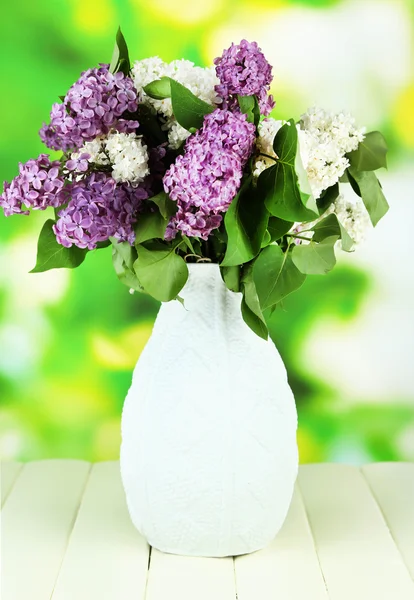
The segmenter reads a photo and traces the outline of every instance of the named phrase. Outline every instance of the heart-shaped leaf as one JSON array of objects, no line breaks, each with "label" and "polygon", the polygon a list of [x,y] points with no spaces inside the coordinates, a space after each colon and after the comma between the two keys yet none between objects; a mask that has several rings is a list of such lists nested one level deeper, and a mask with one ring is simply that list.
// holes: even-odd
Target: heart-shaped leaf
[{"label": "heart-shaped leaf", "polygon": [[374,172],[372,171],[358,171],[353,168],[348,168],[348,176],[354,190],[362,199],[367,210],[372,223],[375,226],[386,213],[389,209],[388,203],[384,195],[380,184]]},{"label": "heart-shaped leaf", "polygon": [[152,239],[164,239],[166,228],[168,224],[168,220],[164,218],[158,210],[155,210],[150,213],[144,213],[139,216],[138,221],[135,227],[135,245],[145,242]]},{"label": "heart-shaped leaf", "polygon": [[161,214],[165,219],[168,219],[177,213],[177,203],[171,200],[166,192],[162,191],[160,193],[148,199],[157,205]]},{"label": "heart-shaped leaf", "polygon": [[307,277],[299,271],[292,260],[291,252],[283,252],[279,246],[275,245],[270,245],[263,250],[254,262],[253,267],[253,278],[256,288],[262,311],[272,307],[301,286]]},{"label": "heart-shaped leaf", "polygon": [[270,217],[269,219],[267,228],[271,238],[272,242],[278,240],[292,228],[293,222],[280,219],[277,217]]},{"label": "heart-shaped leaf", "polygon": [[387,161],[386,157],[388,149],[386,142],[382,134],[378,131],[374,131],[366,134],[364,141],[360,142],[356,150],[347,154],[351,167],[359,171],[372,171],[383,167],[387,169]]},{"label": "heart-shaped leaf", "polygon": [[301,161],[298,145],[298,136],[295,123],[291,120],[278,130],[275,137],[273,146],[278,159],[276,163],[262,172],[258,179],[258,188],[271,215],[286,221],[296,221],[305,222],[313,220],[318,216],[316,203],[311,194],[309,183]]},{"label": "heart-shaped leaf", "polygon": [[81,249],[74,245],[68,249],[57,242],[55,234],[53,231],[54,220],[48,219],[44,224],[38,239],[37,259],[35,267],[29,272],[33,273],[37,273],[56,268],[76,268],[84,261],[88,250],[86,249]]},{"label": "heart-shaped leaf", "polygon": [[184,260],[175,252],[175,248],[161,242],[148,242],[144,245],[137,245],[138,258],[134,264],[134,270],[139,281],[147,293],[159,301],[166,302],[176,298],[188,279],[188,267]]},{"label": "heart-shaped leaf", "polygon": [[214,111],[215,107],[205,102],[196,96],[184,86],[178,82],[172,79],[170,79],[172,106],[174,115],[180,125],[188,130],[199,129],[203,123],[204,116]]},{"label": "heart-shaped leaf", "polygon": [[263,201],[263,196],[257,194],[255,189],[252,184],[252,179],[248,178],[244,183],[236,196],[232,202],[225,216],[225,226],[228,237],[226,254],[221,266],[233,266],[242,264],[250,261],[259,253],[264,236],[266,231],[269,215]]},{"label": "heart-shaped leaf", "polygon": [[334,236],[341,239],[342,250],[349,252],[353,250],[355,243],[349,235],[334,213],[332,213],[317,223],[312,230],[314,230],[313,241],[320,242],[324,241],[326,238]]},{"label": "heart-shaped leaf", "polygon": [[336,265],[336,259],[334,250],[334,246],[338,239],[338,236],[332,236],[319,243],[312,241],[308,244],[301,244],[294,247],[292,253],[292,260],[294,264],[303,275],[326,274]]}]

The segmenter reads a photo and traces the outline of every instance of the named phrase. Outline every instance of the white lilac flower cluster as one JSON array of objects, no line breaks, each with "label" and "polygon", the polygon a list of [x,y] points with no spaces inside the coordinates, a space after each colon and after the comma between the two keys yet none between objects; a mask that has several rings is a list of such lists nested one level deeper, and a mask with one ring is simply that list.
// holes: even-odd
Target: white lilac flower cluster
[{"label": "white lilac flower cluster", "polygon": [[[353,118],[349,114],[343,113],[330,113],[319,108],[311,108],[301,118],[301,122],[297,126],[301,159],[307,174],[312,193],[315,198],[319,198],[322,192],[338,182],[348,166],[349,162],[345,155],[358,147],[359,143],[364,139],[364,129],[356,129]],[[359,197],[347,201],[341,193],[324,215],[334,212],[353,240],[358,244],[362,242],[368,229],[372,227],[367,210]],[[277,158],[273,148],[274,137],[285,122],[266,117],[259,125],[256,146],[257,154],[253,173],[256,178],[267,168],[275,164],[273,159]],[[312,223],[301,224],[297,223],[293,226],[292,231],[299,234],[302,229],[312,229]],[[304,238],[312,235],[304,233]]]},{"label": "white lilac flower cluster", "polygon": [[254,168],[253,173],[254,177],[258,177],[265,169],[276,163],[270,157],[277,158],[273,149],[273,143],[275,136],[284,123],[284,121],[278,120],[271,118],[266,118],[259,124],[258,131],[259,134],[256,141],[256,147],[258,155],[254,164]]},{"label": "white lilac flower cluster", "polygon": [[182,59],[166,63],[156,56],[136,62],[133,66],[132,74],[139,98],[139,102],[152,108],[164,118],[163,129],[168,132],[169,146],[176,150],[190,134],[190,133],[179,124],[173,115],[171,99],[156,100],[148,96],[143,88],[153,81],[162,77],[169,77],[177,81],[186,87],[197,97],[210,104],[220,104],[222,100],[217,94],[215,87],[219,82],[214,67],[203,68],[194,65],[191,61]]},{"label": "white lilac flower cluster", "polygon": [[363,141],[365,129],[356,129],[354,117],[346,113],[330,113],[320,108],[313,107],[303,114],[300,121],[299,138],[301,157],[306,170],[314,197],[318,198],[324,190],[335,184],[344,173],[349,164],[346,154],[357,149],[359,143]]},{"label": "white lilac flower cluster", "polygon": [[[319,219],[309,223],[295,223],[289,232],[301,237],[294,242],[298,244],[307,244],[306,239],[311,240],[313,235],[312,228],[330,214],[335,214],[339,221],[353,241],[353,249],[365,241],[368,233],[373,227],[367,210],[363,202],[360,197],[356,196],[348,198],[341,193],[337,198],[329,207],[326,212],[321,215]],[[338,248],[343,248],[340,239],[337,243]]]},{"label": "white lilac flower cluster", "polygon": [[131,133],[122,133],[115,131],[110,133],[107,137],[100,137],[90,142],[86,142],[80,150],[76,153],[72,154],[72,159],[75,159],[84,153],[89,155],[88,161],[97,165],[112,165],[112,177],[117,182],[127,182],[134,186],[144,181],[145,177],[149,174],[148,159],[148,150],[141,137]]},{"label": "white lilac flower cluster", "polygon": [[362,200],[357,196],[347,198],[341,193],[325,214],[335,213],[339,221],[343,226],[354,242],[355,247],[360,244],[366,239],[367,234],[373,227],[367,210]]},{"label": "white lilac flower cluster", "polygon": [[[345,113],[329,113],[322,109],[313,107],[302,115],[298,129],[300,153],[303,165],[306,170],[313,196],[318,199],[323,191],[338,182],[348,166],[349,162],[345,155],[357,148],[359,143],[364,139],[364,129],[356,129],[353,117]],[[259,154],[255,164],[254,174],[256,177],[265,169],[274,164],[273,160],[262,155],[265,154],[276,158],[273,148],[273,141],[277,132],[285,122],[267,118],[261,122],[256,146]]]}]

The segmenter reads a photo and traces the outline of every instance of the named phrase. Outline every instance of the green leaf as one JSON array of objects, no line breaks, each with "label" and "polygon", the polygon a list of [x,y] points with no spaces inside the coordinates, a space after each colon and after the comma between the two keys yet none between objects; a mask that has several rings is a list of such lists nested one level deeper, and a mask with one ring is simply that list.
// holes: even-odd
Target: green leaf
[{"label": "green leaf", "polygon": [[248,122],[258,125],[260,120],[260,110],[258,101],[256,95],[249,96],[245,96],[237,95],[237,99],[242,113],[247,115]]},{"label": "green leaf", "polygon": [[128,48],[120,27],[119,26],[116,36],[116,40],[112,58],[110,64],[109,71],[114,74],[120,71],[127,75],[128,75],[131,69],[129,57]]},{"label": "green leaf", "polygon": [[162,129],[156,113],[149,107],[142,104],[138,104],[137,118],[139,125],[140,131],[150,143],[151,147],[154,146],[160,145],[168,141],[168,135]]},{"label": "green leaf", "polygon": [[245,322],[253,332],[263,339],[268,340],[268,330],[260,305],[255,284],[253,278],[253,267],[251,263],[243,269],[243,273],[241,281],[241,287],[243,295],[241,306],[242,316]]},{"label": "green leaf", "polygon": [[195,255],[196,253],[193,244],[190,239],[185,235],[182,234],[182,239],[185,244],[187,248],[191,253]]},{"label": "green leaf", "polygon": [[375,226],[386,213],[389,209],[388,203],[384,195],[380,184],[374,172],[372,171],[364,171],[360,172],[353,168],[348,168],[348,174],[351,184],[358,195],[360,195],[367,210],[373,226]]},{"label": "green leaf", "polygon": [[345,251],[352,251],[354,246],[354,242],[338,219],[336,215],[332,213],[317,223],[313,228],[314,232],[313,241],[320,242],[324,241],[327,237],[335,236],[341,239],[342,249]]},{"label": "green leaf", "polygon": [[140,215],[135,229],[136,236],[135,241],[135,245],[140,244],[149,240],[158,238],[163,240],[168,222],[168,220],[163,217],[159,211],[155,211],[151,213],[144,213]]},{"label": "green leaf", "polygon": [[378,131],[368,132],[363,141],[359,143],[358,148],[354,151],[347,154],[351,167],[359,171],[372,171],[382,167],[387,168],[387,163],[386,156],[388,149],[386,142],[382,134]]},{"label": "green leaf", "polygon": [[323,191],[320,197],[316,201],[319,213],[321,216],[338,197],[339,195],[339,184],[337,183]]},{"label": "green leaf", "polygon": [[151,97],[155,99],[163,99],[171,97],[173,113],[179,124],[192,133],[201,127],[203,123],[204,116],[216,110],[213,106],[205,102],[196,96],[187,88],[173,79],[168,77],[163,77],[152,82],[144,87],[144,91]]},{"label": "green leaf", "polygon": [[319,243],[312,241],[308,244],[301,244],[294,247],[292,253],[292,260],[294,264],[300,272],[306,275],[321,274],[326,274],[336,265],[336,259],[334,250],[334,246],[339,236],[332,236]]},{"label": "green leaf", "polygon": [[236,292],[240,292],[240,266],[233,266],[231,267],[220,267],[222,278],[225,283],[227,288],[231,291]]},{"label": "green leaf", "polygon": [[115,251],[119,254],[126,266],[129,270],[133,271],[133,265],[137,257],[137,253],[136,249],[127,242],[120,242],[115,238],[111,237],[110,241],[112,244]]},{"label": "green leaf", "polygon": [[168,194],[163,191],[158,194],[148,199],[150,201],[154,203],[158,206],[160,212],[164,219],[168,219],[176,214],[177,208],[177,203],[173,201],[169,198]]},{"label": "green leaf", "polygon": [[259,253],[268,222],[268,212],[263,201],[263,197],[257,194],[255,189],[252,185],[252,180],[250,176],[243,184],[239,192],[233,200],[225,216],[224,222],[228,237],[226,253],[221,266],[231,266],[243,264],[251,260]]},{"label": "green leaf", "polygon": [[267,228],[269,233],[271,237],[272,242],[278,240],[293,227],[293,222],[280,219],[277,217],[270,217]]},{"label": "green leaf", "polygon": [[271,236],[268,230],[266,229],[261,245],[261,248],[263,248],[269,245],[272,241]]},{"label": "green leaf", "polygon": [[305,222],[313,220],[318,216],[316,204],[312,196],[306,174],[301,162],[298,144],[298,137],[295,123],[292,119],[280,128],[275,137],[273,146],[278,159],[276,163],[262,172],[258,179],[258,188],[271,215],[287,221],[296,221]]},{"label": "green leaf", "polygon": [[204,116],[214,111],[214,107],[200,99],[189,90],[178,82],[172,79],[170,79],[172,106],[174,115],[180,125],[189,131],[192,128],[199,129],[203,123]]},{"label": "green leaf", "polygon": [[294,264],[290,252],[284,253],[278,245],[271,245],[263,250],[255,261],[253,267],[253,277],[262,311],[275,305],[292,292],[299,288],[305,280],[306,276],[300,272]]},{"label": "green leaf", "polygon": [[175,252],[175,248],[167,245],[161,242],[153,242],[142,245],[137,245],[138,257],[134,264],[134,270],[139,281],[147,293],[159,301],[166,302],[176,298],[188,279],[188,270],[187,265],[183,259]]},{"label": "green leaf", "polygon": [[109,240],[102,241],[97,243],[96,248],[97,249],[103,249],[108,247],[111,245],[111,241],[108,239]]},{"label": "green leaf", "polygon": [[161,79],[155,80],[147,85],[143,87],[144,92],[149,96],[154,99],[160,100],[171,97],[171,88],[170,81],[171,81],[169,77],[162,77]]},{"label": "green leaf", "polygon": [[[115,244],[113,247],[112,256],[113,266],[116,274],[119,280],[125,285],[129,288],[140,292],[144,291],[135,274],[127,265],[123,258],[123,254]],[[133,249],[136,255],[135,247]]]},{"label": "green leaf", "polygon": [[56,268],[76,268],[84,261],[88,250],[79,248],[73,245],[71,248],[67,248],[58,243],[52,228],[55,224],[55,220],[49,219],[44,224],[39,236],[37,252],[37,259],[35,267],[29,273],[37,273],[47,271]]}]

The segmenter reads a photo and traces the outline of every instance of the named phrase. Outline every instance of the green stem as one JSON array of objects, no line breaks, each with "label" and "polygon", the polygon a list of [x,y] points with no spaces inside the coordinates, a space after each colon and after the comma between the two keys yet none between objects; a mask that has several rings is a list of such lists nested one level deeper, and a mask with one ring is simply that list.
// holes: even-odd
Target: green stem
[{"label": "green stem", "polygon": [[263,156],[272,160],[275,162],[277,162],[277,159],[276,158],[264,153],[259,153],[259,156]]},{"label": "green stem", "polygon": [[287,237],[291,237],[308,241],[311,241],[312,238],[310,238],[303,236],[291,234],[286,234]]}]

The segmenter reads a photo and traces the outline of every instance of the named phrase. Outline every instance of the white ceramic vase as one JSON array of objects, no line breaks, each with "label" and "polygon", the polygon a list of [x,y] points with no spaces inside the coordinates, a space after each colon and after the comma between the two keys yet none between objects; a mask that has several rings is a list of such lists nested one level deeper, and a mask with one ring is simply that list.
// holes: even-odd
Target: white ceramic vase
[{"label": "white ceramic vase", "polygon": [[228,291],[215,264],[191,264],[189,279],[181,294],[185,305],[177,301],[162,304],[151,337],[138,361],[122,415],[121,472],[132,522],[152,546],[162,551],[176,554],[219,557],[253,552],[269,544],[282,526],[288,510],[298,469],[298,459],[296,439],[297,413],[283,362],[273,342],[260,339],[245,325],[241,315],[241,295]]}]

